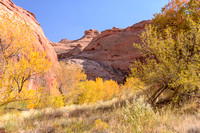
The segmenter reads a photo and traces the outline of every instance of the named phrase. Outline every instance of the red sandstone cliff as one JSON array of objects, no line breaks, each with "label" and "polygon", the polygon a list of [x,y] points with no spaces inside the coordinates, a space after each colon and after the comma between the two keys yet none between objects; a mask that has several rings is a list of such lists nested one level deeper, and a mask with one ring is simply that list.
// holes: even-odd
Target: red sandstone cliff
[{"label": "red sandstone cliff", "polygon": [[96,30],[91,30],[93,29],[86,31],[85,30],[85,35],[80,39],[71,41],[67,39],[63,39],[58,43],[53,43],[54,47],[55,50],[57,54],[59,59],[67,58],[68,57],[82,53],[84,48],[91,42],[93,38],[97,37],[99,34],[100,33]]},{"label": "red sandstone cliff", "polygon": [[[94,79],[97,77],[101,77],[104,79],[112,79],[122,83],[125,76],[129,74],[129,65],[133,63],[134,59],[141,57],[141,54],[133,47],[133,43],[140,43],[140,39],[139,35],[143,32],[146,24],[150,24],[152,20],[146,20],[148,21],[143,21],[125,29],[115,28],[103,31],[99,35],[95,34],[91,39],[91,41],[83,44],[81,43],[83,38],[79,40],[79,43],[76,43],[72,48],[68,47],[73,43],[68,40],[64,41],[63,39],[58,45],[54,43],[54,48],[55,48],[59,58],[67,61],[68,62],[72,62],[80,65],[85,71],[89,79]],[[79,48],[83,45],[84,47]]]},{"label": "red sandstone cliff", "polygon": [[[6,13],[11,14],[14,12],[20,15],[31,27],[34,32],[34,33],[36,40],[36,44],[37,44],[40,51],[47,51],[47,55],[50,60],[51,60],[52,64],[54,64],[58,62],[57,60],[57,56],[55,52],[51,42],[46,38],[42,29],[36,19],[36,18],[33,13],[30,12],[22,8],[17,6],[10,0],[0,0],[0,10],[2,10]],[[47,82],[47,86],[50,90],[54,78],[52,70],[50,70],[47,75],[46,78]],[[34,83],[33,79],[30,83],[29,89],[30,87],[31,89],[34,84]]]}]

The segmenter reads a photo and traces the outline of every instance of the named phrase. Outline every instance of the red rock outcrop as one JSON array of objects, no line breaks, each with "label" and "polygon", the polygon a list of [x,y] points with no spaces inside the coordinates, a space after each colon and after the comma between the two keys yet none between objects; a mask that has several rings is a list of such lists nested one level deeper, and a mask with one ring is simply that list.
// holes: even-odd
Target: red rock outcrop
[{"label": "red rock outcrop", "polygon": [[95,30],[89,29],[91,30],[85,31],[85,35],[80,39],[72,41],[71,41],[67,39],[63,39],[58,43],[54,43],[54,48],[57,54],[59,59],[61,59],[76,55],[81,53],[86,46],[91,42],[93,38],[97,37],[99,34],[100,33],[96,30]]},{"label": "red rock outcrop", "polygon": [[143,21],[125,29],[121,29],[115,28],[101,32],[102,33],[91,41],[91,42],[78,57],[85,58],[97,61],[104,65],[105,66],[121,72],[125,74],[129,73],[129,65],[133,63],[134,59],[142,57],[141,56],[141,55],[137,50],[137,49],[133,47],[133,43],[140,43],[140,39],[139,35],[144,31],[145,25],[151,23],[150,19],[147,21]]},{"label": "red rock outcrop", "polygon": [[[22,8],[17,6],[10,0],[0,0],[0,10],[3,10],[3,12],[7,13],[12,15],[14,12],[21,16],[27,23],[31,27],[34,32],[35,37],[36,39],[36,43],[40,51],[47,51],[47,55],[51,62],[54,64],[58,62],[57,60],[57,56],[52,45],[53,45],[46,37],[42,29],[36,19],[36,18],[33,13],[30,12]],[[52,70],[50,70],[47,75],[48,75],[46,79],[47,81],[47,86],[50,90],[52,82],[55,78]],[[31,81],[29,88],[32,88],[33,84],[34,86],[34,81]]]},{"label": "red rock outcrop", "polygon": [[[77,50],[78,45],[74,45],[75,49],[70,49],[65,47],[67,52],[66,53],[63,51],[62,55],[68,55],[66,56],[59,56],[61,60],[62,59],[64,58],[67,62],[72,62],[81,65],[81,66],[85,71],[88,76],[88,79],[94,79],[97,77],[101,77],[104,79],[112,79],[117,81],[122,84],[124,77],[130,73],[129,68],[130,64],[132,64],[135,58],[141,58],[141,54],[137,51],[137,49],[133,47],[133,43],[140,43],[141,41],[139,36],[144,30],[146,24],[149,24],[153,21],[149,20],[145,20],[147,21],[143,21],[125,29],[123,29],[115,28],[103,31],[98,35],[92,39],[90,43],[82,50],[84,51],[81,50],[75,54],[74,53],[75,56],[70,55],[70,59],[69,56],[68,56],[70,52],[75,53],[74,51]],[[56,49],[58,56],[60,53]],[[82,45],[80,41],[79,45]],[[85,42],[84,47],[86,43]]]}]

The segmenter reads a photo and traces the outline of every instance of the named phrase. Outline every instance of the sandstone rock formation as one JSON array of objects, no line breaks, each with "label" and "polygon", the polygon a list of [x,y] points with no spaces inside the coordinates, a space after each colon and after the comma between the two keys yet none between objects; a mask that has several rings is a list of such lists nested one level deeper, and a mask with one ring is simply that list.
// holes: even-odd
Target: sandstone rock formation
[{"label": "sandstone rock formation", "polygon": [[[34,32],[36,39],[36,44],[37,44],[40,51],[47,51],[47,55],[50,60],[51,60],[52,64],[54,64],[58,62],[57,60],[57,56],[52,45],[53,45],[46,37],[40,25],[36,20],[36,18],[33,13],[30,12],[22,8],[17,6],[10,0],[0,0],[0,10],[2,10],[4,12],[12,15],[14,12],[20,15],[31,27]],[[54,79],[54,76],[52,70],[50,70],[47,75],[46,78],[47,82],[47,86],[50,90],[51,86],[51,85]],[[32,88],[33,84],[34,86],[34,81],[31,81],[29,88]]]},{"label": "sandstone rock formation", "polygon": [[60,59],[66,58],[71,56],[76,55],[82,52],[85,47],[92,41],[92,39],[99,35],[99,32],[97,30],[93,30],[91,29],[87,31],[85,31],[85,35],[80,39],[72,41],[71,41],[67,39],[63,39],[58,43],[54,43],[54,47],[57,54]]},{"label": "sandstone rock formation", "polygon": [[149,21],[143,21],[125,29],[120,29],[114,28],[110,30],[103,31],[100,35],[91,41],[91,42],[84,50],[79,56],[100,62],[105,66],[110,67],[116,70],[118,70],[126,74],[127,73],[129,72],[129,65],[133,63],[134,59],[142,57],[141,56],[141,54],[133,47],[133,43],[140,43],[140,39],[139,35],[140,35],[143,30],[144,32],[145,25],[151,23],[150,19]]},{"label": "sandstone rock formation", "polygon": [[[65,40],[67,41],[62,40],[61,42],[67,42],[65,43],[54,44],[57,53],[59,58],[67,61],[68,62],[72,62],[81,65],[81,66],[88,76],[88,79],[94,79],[97,77],[101,77],[104,79],[112,79],[122,83],[125,76],[130,74],[129,65],[133,63],[134,59],[141,58],[141,54],[133,47],[133,43],[140,43],[139,35],[143,32],[146,24],[149,24],[153,21],[149,20],[146,20],[125,29],[114,28],[107,30],[101,32],[101,34],[96,34],[93,39],[91,37],[91,41],[83,44],[81,42],[77,43],[74,43],[73,48],[69,47],[72,42]],[[62,46],[64,48],[62,51]],[[60,49],[57,47],[60,46]]]}]

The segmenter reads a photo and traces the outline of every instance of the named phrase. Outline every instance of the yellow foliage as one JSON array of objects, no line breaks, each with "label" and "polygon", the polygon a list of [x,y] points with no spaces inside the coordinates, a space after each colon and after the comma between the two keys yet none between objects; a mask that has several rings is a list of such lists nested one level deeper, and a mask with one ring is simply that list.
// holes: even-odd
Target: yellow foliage
[{"label": "yellow foliage", "polygon": [[56,77],[58,83],[58,87],[61,92],[62,93],[66,93],[66,91],[72,91],[77,88],[77,84],[81,81],[85,80],[86,79],[86,75],[80,68],[80,67],[74,64],[68,63],[63,62],[65,61],[61,61],[58,66],[55,67]]},{"label": "yellow foliage", "polygon": [[156,104],[157,100],[158,100],[164,97],[166,101],[170,101],[174,103],[180,103],[189,99],[189,97],[194,97],[199,96],[199,89],[200,77],[199,73],[200,67],[200,60],[199,56],[200,50],[200,24],[191,21],[187,25],[191,28],[187,31],[175,32],[174,31],[173,27],[169,27],[160,34],[157,31],[157,27],[150,25],[146,27],[144,32],[141,35],[141,44],[133,44],[143,55],[143,60],[136,60],[133,64],[131,69],[133,77],[138,78],[151,88],[151,92],[149,100],[152,104]]},{"label": "yellow foliage", "polygon": [[125,83],[124,86],[126,88],[126,92],[127,90],[129,94],[131,92],[136,92],[140,91],[144,89],[144,83],[139,80],[138,78],[130,77],[128,78],[127,78]]},{"label": "yellow foliage", "polygon": [[143,86],[142,82],[141,82],[137,79],[131,78],[127,78],[127,82],[123,85],[118,85],[118,83],[112,80],[107,81],[103,81],[103,79],[101,78],[97,78],[96,81],[88,80],[86,80],[86,76],[84,72],[80,69],[80,67],[70,63],[66,64],[66,63],[62,61],[59,66],[56,66],[55,68],[57,83],[56,87],[61,93],[63,97],[63,99],[66,105],[75,104],[84,104],[94,103],[98,101],[103,101],[110,100],[115,97],[119,97],[126,93],[134,92],[139,89],[137,88],[142,88]]},{"label": "yellow foliage", "polygon": [[100,130],[100,131],[104,130],[108,128],[108,123],[105,122],[100,119],[99,119],[95,120],[95,121],[94,125],[96,130]]},{"label": "yellow foliage", "polygon": [[[104,82],[102,78],[97,78],[96,81],[91,80],[79,81],[78,80],[75,88],[65,88],[61,91],[66,92],[59,96],[53,95],[49,95],[48,91],[44,88],[42,88],[38,89],[35,93],[35,97],[28,101],[28,108],[39,108],[50,107],[57,108],[65,105],[78,104],[86,104],[95,103],[99,101],[105,101],[110,100],[115,97],[115,98],[119,98],[124,95],[136,92],[140,90],[144,87],[143,83],[137,79],[130,77],[132,78],[127,78],[125,85],[120,85],[115,81],[111,80],[107,81],[108,80],[105,81]],[[57,90],[57,85],[55,85],[55,90]],[[72,71],[67,71],[70,72]]]},{"label": "yellow foliage", "polygon": [[64,62],[60,62],[60,65],[55,67],[55,68],[57,83],[55,86],[60,92],[62,94],[65,105],[78,104],[84,104],[95,103],[98,101],[103,101],[110,100],[115,97],[120,97],[126,93],[136,92],[142,88],[143,88],[144,84],[137,79],[133,78],[127,78],[125,85],[119,85],[116,81],[110,80],[103,81],[103,79],[101,78],[96,78],[96,81],[90,80],[86,80],[86,76],[84,72],[79,68],[81,67],[74,65],[76,64],[67,64]]},{"label": "yellow foliage", "polygon": [[60,92],[62,95],[65,103],[70,104],[72,102],[76,95],[78,90],[78,86],[82,81],[86,80],[86,75],[80,68],[80,67],[74,64],[66,63],[63,61],[61,61],[59,65],[54,68],[56,75],[57,84],[55,86]]},{"label": "yellow foliage", "polygon": [[78,97],[76,102],[80,104],[87,103],[94,103],[101,100],[109,100],[121,93],[121,91],[120,87],[117,82],[111,80],[107,81],[103,81],[103,79],[101,78],[97,78],[96,81],[89,80],[89,81],[82,82],[79,86],[79,89],[78,89],[76,94]]},{"label": "yellow foliage", "polygon": [[1,21],[0,28],[0,106],[6,104],[10,102],[28,100],[32,99],[35,92],[32,90],[27,90],[28,82],[32,77],[45,74],[49,69],[51,65],[50,61],[46,58],[46,52],[43,53],[37,50],[37,46],[35,44],[35,39],[34,34],[32,30],[22,18],[18,14],[9,15],[0,10]]},{"label": "yellow foliage", "polygon": [[31,93],[32,99],[27,101],[27,108],[31,109],[34,108],[40,109],[43,108],[47,107],[58,108],[62,106],[64,106],[63,97],[61,96],[54,95],[50,95],[49,91],[47,90],[45,89],[47,88],[40,87],[39,89],[35,91],[33,90],[32,90],[33,92]]},{"label": "yellow foliage", "polygon": [[191,29],[189,20],[190,22],[191,20],[197,23],[199,22],[200,18],[200,11],[199,9],[200,5],[200,1],[198,0],[170,0],[168,4],[165,5],[162,9],[160,13],[158,13],[154,14],[153,23],[158,29],[157,29],[161,34],[165,28],[166,29],[169,26],[173,28],[173,30],[177,33],[183,30],[187,31]]}]

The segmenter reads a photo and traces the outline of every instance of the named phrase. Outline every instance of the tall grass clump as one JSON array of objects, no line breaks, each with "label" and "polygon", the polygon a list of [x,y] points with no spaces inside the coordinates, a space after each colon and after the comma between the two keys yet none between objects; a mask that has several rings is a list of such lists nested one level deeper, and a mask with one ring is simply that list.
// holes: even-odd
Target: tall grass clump
[{"label": "tall grass clump", "polygon": [[127,124],[125,125],[129,125],[127,129],[130,130],[137,132],[153,132],[158,125],[157,115],[153,110],[150,104],[146,103],[142,97],[141,97],[138,99],[134,98],[132,102],[128,102],[127,100],[127,106],[123,108],[123,110],[124,122]]}]

